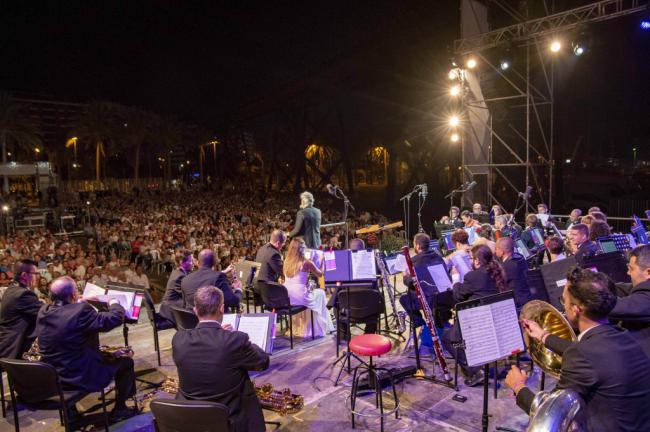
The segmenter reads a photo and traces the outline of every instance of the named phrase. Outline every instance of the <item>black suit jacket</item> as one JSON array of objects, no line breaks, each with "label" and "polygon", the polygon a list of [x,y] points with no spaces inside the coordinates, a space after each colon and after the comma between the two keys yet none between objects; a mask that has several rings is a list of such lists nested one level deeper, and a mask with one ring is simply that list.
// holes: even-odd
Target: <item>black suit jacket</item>
[{"label": "black suit jacket", "polygon": [[248,371],[258,371],[267,369],[269,365],[269,356],[260,348],[250,342],[246,333],[223,330],[218,322],[202,322],[194,329],[176,332],[172,340],[173,358],[178,370],[179,382],[178,398],[215,401],[227,405],[230,410],[230,418],[236,432],[248,431],[253,432],[265,430],[264,419],[260,404],[248,375]]},{"label": "black suit jacket", "polygon": [[298,211],[294,228],[289,235],[289,237],[294,237],[301,236],[304,240],[308,248],[317,249],[321,246],[320,230],[321,220],[321,212],[318,208],[312,207],[308,207]]},{"label": "black suit jacket", "polygon": [[585,260],[595,255],[598,251],[598,247],[596,243],[590,240],[587,240],[579,247],[575,255],[575,258],[578,264],[579,265],[583,265]]},{"label": "black suit jacket", "polygon": [[[590,432],[635,431],[650,431],[650,360],[632,336],[625,330],[609,324],[605,324],[589,330],[580,341],[572,342],[551,335],[547,337],[545,346],[563,356],[561,375],[556,388],[569,388],[580,394],[586,404],[588,423]],[[528,413],[535,394],[528,388],[524,386],[517,395],[517,404]]]},{"label": "black suit jacket", "polygon": [[181,287],[185,304],[185,308],[189,309],[194,306],[194,294],[200,288],[206,286],[214,286],[222,290],[224,297],[224,303],[226,307],[238,307],[241,297],[241,290],[234,291],[228,282],[226,274],[222,272],[217,272],[209,268],[203,267],[193,272],[184,277],[181,282]]},{"label": "black suit jacket", "polygon": [[520,254],[515,254],[503,262],[502,265],[505,271],[508,288],[514,292],[516,306],[520,308],[526,303],[531,300],[531,294],[526,277],[526,273],[528,270],[528,265],[525,259]]},{"label": "black suit jacket", "polygon": [[[414,269],[436,265],[442,265],[446,269],[445,263],[442,257],[434,251],[423,251],[412,257],[412,262]],[[423,290],[427,298],[433,297],[438,293],[437,289],[426,284],[421,284]],[[410,275],[404,273],[403,280],[404,284],[408,286],[411,291],[414,287]],[[421,279],[419,273],[417,278]]]},{"label": "black suit jacket", "polygon": [[256,256],[255,261],[261,264],[258,274],[258,280],[272,282],[277,282],[279,277],[283,274],[283,261],[282,256],[278,250],[274,246],[269,243],[267,243],[258,250]]},{"label": "black suit jacket", "polygon": [[121,325],[125,314],[123,307],[118,304],[111,305],[108,312],[98,312],[90,305],[85,303],[64,304],[57,302],[41,309],[39,313],[36,328],[36,332],[43,361],[53,366],[57,371],[64,389],[75,390],[79,389],[91,392],[97,391],[107,386],[115,375],[115,368],[103,362],[103,357],[99,349],[99,333],[109,331]]},{"label": "black suit jacket", "polygon": [[454,298],[456,302],[461,302],[480,298],[498,293],[496,284],[489,275],[485,268],[481,267],[481,268],[468,272],[465,276],[463,282],[454,284],[453,288]]},{"label": "black suit jacket", "polygon": [[632,336],[636,338],[639,343],[650,356],[650,280],[632,287],[627,296],[618,298],[616,305],[609,315],[610,319],[616,322],[620,321],[621,326],[629,330]]},{"label": "black suit jacket", "polygon": [[181,288],[181,283],[183,279],[187,274],[182,268],[174,268],[172,271],[167,282],[165,293],[160,308],[160,315],[173,322],[175,321],[171,307],[184,308],[185,306],[182,289]]},{"label": "black suit jacket", "polygon": [[24,352],[28,350],[34,340],[33,333],[35,327],[38,312],[43,305],[38,299],[36,294],[29,289],[21,286],[17,283],[12,283],[6,290],[0,305],[0,358],[20,358]]}]

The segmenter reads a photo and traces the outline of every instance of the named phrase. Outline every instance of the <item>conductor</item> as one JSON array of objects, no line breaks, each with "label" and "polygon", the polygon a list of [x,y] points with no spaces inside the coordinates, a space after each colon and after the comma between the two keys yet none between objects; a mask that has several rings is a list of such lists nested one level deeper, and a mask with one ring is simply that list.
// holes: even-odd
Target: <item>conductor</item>
[{"label": "conductor", "polygon": [[320,233],[321,217],[321,211],[317,208],[313,206],[314,202],[314,198],[311,193],[306,191],[300,194],[300,209],[297,213],[294,229],[289,234],[289,238],[297,237],[299,236],[303,238],[307,247],[311,249],[318,249],[321,245]]}]

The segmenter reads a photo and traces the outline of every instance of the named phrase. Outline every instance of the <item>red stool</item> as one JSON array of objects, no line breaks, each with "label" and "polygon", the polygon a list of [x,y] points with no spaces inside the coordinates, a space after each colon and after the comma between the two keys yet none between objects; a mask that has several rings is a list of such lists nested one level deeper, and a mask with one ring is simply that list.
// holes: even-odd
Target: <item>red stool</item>
[{"label": "red stool", "polygon": [[[391,341],[387,337],[376,334],[363,334],[352,338],[349,345],[350,351],[360,356],[369,356],[369,364],[362,363],[354,369],[350,400],[350,408],[352,424],[352,428],[355,428],[355,415],[367,415],[355,411],[355,405],[359,390],[359,382],[362,376],[367,376],[368,386],[372,388],[373,384],[376,398],[375,404],[378,409],[381,422],[381,431],[384,431],[384,417],[395,414],[395,418],[399,418],[399,402],[393,377],[391,370],[384,368],[374,366],[372,357],[388,353],[392,347]],[[389,378],[395,402],[395,407],[389,411],[384,412],[382,392],[382,377],[376,373],[380,371]]]}]

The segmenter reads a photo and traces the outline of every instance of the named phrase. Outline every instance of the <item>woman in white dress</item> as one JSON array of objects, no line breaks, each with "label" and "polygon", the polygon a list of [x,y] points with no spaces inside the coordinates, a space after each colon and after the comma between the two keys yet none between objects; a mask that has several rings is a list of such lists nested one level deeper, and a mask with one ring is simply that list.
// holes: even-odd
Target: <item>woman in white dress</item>
[{"label": "woman in white dress", "polygon": [[[317,277],[321,277],[323,273],[311,260],[305,258],[306,245],[302,238],[294,238],[290,243],[284,262],[283,271],[285,279],[284,285],[287,289],[290,300],[292,306],[305,306],[313,311],[314,319],[314,336],[321,337],[334,330],[332,320],[327,307],[327,303],[324,290],[310,283],[309,278],[310,273]],[[311,313],[303,313],[301,318],[294,320],[294,333],[306,337],[311,337]]]}]

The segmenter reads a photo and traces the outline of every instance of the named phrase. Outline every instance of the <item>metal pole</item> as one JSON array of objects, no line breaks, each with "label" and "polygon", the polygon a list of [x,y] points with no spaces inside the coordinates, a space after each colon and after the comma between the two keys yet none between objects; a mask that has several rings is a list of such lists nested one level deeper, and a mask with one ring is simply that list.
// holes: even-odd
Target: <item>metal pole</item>
[{"label": "metal pole", "polygon": [[551,58],[550,88],[550,118],[549,159],[549,194],[548,203],[549,209],[552,209],[553,191],[553,186],[554,164],[555,164],[554,157],[554,58]]},{"label": "metal pole", "polygon": [[[525,190],[527,190],[529,185],[530,153],[530,110],[531,106],[530,89],[530,45],[527,45],[526,48],[526,159],[525,182]],[[526,197],[525,201],[525,205],[526,213],[528,210],[529,202],[529,197]]]}]

